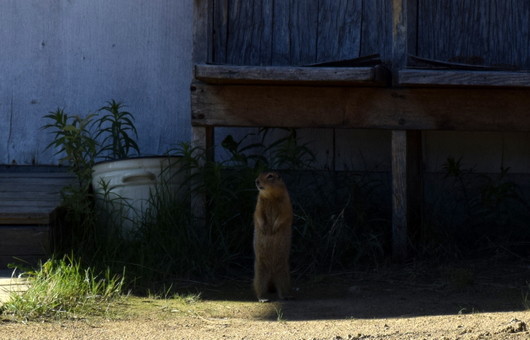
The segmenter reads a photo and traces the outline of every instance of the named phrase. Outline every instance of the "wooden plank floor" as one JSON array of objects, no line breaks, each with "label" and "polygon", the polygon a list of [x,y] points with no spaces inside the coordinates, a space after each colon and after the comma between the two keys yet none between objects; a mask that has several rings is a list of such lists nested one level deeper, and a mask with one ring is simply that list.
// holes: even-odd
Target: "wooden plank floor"
[{"label": "wooden plank floor", "polygon": [[74,178],[70,173],[65,172],[33,171],[0,172],[0,269],[5,267],[10,263],[19,263],[34,264],[46,257],[49,252],[50,238],[50,214],[61,204],[61,191],[63,187],[73,182]]}]

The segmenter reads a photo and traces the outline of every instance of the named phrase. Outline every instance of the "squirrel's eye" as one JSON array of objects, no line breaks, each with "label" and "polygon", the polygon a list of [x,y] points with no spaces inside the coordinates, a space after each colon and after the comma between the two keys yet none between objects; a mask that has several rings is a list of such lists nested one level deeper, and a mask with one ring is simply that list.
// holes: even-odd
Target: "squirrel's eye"
[{"label": "squirrel's eye", "polygon": [[274,174],[271,173],[267,175],[267,179],[270,180],[274,179]]}]

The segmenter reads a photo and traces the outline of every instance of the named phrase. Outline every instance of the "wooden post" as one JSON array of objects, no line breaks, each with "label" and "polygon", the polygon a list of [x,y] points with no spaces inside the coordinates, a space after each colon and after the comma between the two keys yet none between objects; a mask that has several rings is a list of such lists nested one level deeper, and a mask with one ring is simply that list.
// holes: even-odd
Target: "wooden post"
[{"label": "wooden post", "polygon": [[[421,208],[423,197],[422,193],[421,166],[421,131],[393,130],[391,143],[392,155],[392,245],[393,256],[396,261],[403,261],[408,255],[408,246],[410,232],[420,225],[422,213]],[[412,51],[415,47],[416,34],[415,30],[416,2],[412,0],[392,0],[392,59],[393,87],[399,86],[398,71],[406,68],[409,49]]]},{"label": "wooden post", "polygon": [[402,261],[408,256],[408,247],[410,236],[421,225],[423,194],[421,167],[421,131],[416,131],[394,130],[392,133],[391,147],[392,151],[392,244],[393,256],[396,261]]},{"label": "wooden post", "polygon": [[[203,64],[211,61],[211,42],[210,37],[212,9],[212,0],[193,0],[193,47],[192,60],[193,64]],[[199,150],[205,150],[207,158],[213,158],[213,136],[214,132],[213,127],[204,127],[192,126],[191,146],[195,149]],[[206,196],[192,191],[191,204],[191,209],[194,216],[199,227],[204,227],[206,224],[207,209],[206,204]],[[192,187],[196,187],[201,185],[201,183],[191,183]],[[194,90],[192,87],[190,95]],[[199,164],[201,167],[205,164]]]},{"label": "wooden post", "polygon": [[[213,160],[214,155],[213,150],[213,145],[214,131],[213,127],[192,127],[192,147],[200,152],[206,152],[206,161]],[[205,194],[201,194],[192,189],[191,196],[191,211],[198,227],[202,227],[206,226],[207,210],[207,198]],[[192,188],[200,187],[203,183],[198,182],[202,178],[195,176],[192,172],[193,183],[190,183]],[[205,165],[203,161],[198,165],[202,167]],[[191,170],[197,172],[200,170]]]},{"label": "wooden post", "polygon": [[395,130],[392,133],[391,145],[392,167],[392,250],[394,259],[398,261],[405,259],[407,255],[407,245],[408,241],[407,232],[407,210],[408,212],[407,198],[407,131]]}]

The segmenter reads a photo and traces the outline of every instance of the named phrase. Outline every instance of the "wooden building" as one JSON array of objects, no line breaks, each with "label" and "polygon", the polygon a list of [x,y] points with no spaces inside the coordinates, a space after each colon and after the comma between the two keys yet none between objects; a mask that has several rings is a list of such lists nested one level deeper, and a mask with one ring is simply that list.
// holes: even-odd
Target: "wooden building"
[{"label": "wooden building", "polygon": [[[36,2],[5,2],[0,12],[2,32],[8,42],[0,58],[4,73],[0,81],[0,118],[9,123],[0,126],[0,143],[5,146],[0,156],[3,171],[0,175],[0,267],[11,261],[13,256],[29,259],[42,256],[47,248],[49,213],[60,201],[59,189],[72,178],[33,165],[58,165],[58,159],[53,150],[43,150],[52,137],[38,129],[43,125],[42,116],[60,106],[84,115],[112,98],[124,101],[136,115],[143,152],[160,153],[181,140],[188,140],[191,120],[193,143],[212,146],[215,127],[281,127],[341,129],[341,136],[351,129],[388,130],[388,147],[391,151],[394,251],[397,258],[406,256],[407,232],[421,219],[423,137],[431,131],[530,131],[530,2],[525,0],[213,0],[132,2],[128,0],[82,2],[43,0]],[[190,52],[193,24],[193,76],[190,93],[188,87],[192,69]],[[22,176],[16,168],[22,164],[33,169]],[[108,22],[108,13],[121,11],[115,22]]]},{"label": "wooden building", "polygon": [[530,131],[530,2],[523,0],[502,1],[498,0],[278,0],[252,1],[230,0],[196,0],[194,6],[194,78],[191,88],[193,141],[200,145],[211,145],[215,126],[380,129],[391,130],[393,251],[397,259],[407,255],[407,230],[418,224],[421,214],[422,186],[421,133],[428,130],[505,131]]}]

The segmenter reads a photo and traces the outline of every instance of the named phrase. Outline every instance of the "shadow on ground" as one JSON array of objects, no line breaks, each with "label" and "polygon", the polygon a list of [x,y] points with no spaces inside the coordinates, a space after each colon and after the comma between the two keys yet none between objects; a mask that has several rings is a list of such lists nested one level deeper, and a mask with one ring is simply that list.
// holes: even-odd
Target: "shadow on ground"
[{"label": "shadow on ground", "polygon": [[[255,318],[270,320],[301,320],[393,318],[438,315],[450,315],[491,312],[523,311],[530,305],[530,267],[528,263],[506,264],[492,264],[482,262],[443,266],[434,268],[426,266],[420,268],[408,266],[388,268],[377,272],[362,272],[328,275],[306,280],[298,280],[293,283],[295,300],[270,302],[268,306],[263,306],[264,313]],[[226,282],[215,288],[210,287],[203,290],[203,300],[255,301],[249,281]]]}]

